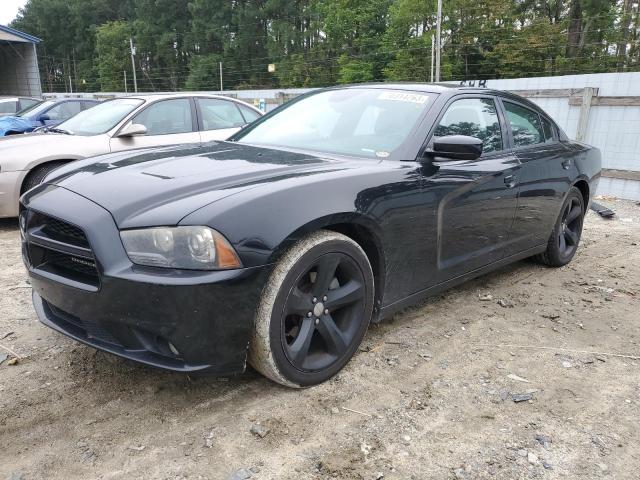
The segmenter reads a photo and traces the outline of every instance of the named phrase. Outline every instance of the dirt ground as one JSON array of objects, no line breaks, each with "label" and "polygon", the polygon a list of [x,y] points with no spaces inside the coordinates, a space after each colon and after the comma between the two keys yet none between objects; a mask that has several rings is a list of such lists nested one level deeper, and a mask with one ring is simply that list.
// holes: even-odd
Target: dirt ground
[{"label": "dirt ground", "polygon": [[0,366],[0,479],[258,479],[520,479],[524,478],[637,479],[640,465],[640,207],[634,202],[604,200],[618,215],[608,222],[591,212],[586,223],[583,242],[573,263],[562,269],[548,269],[527,260],[463,285],[370,329],[358,354],[341,374],[326,384],[298,392],[280,387],[252,372],[232,379],[192,379],[139,366],[73,342],[37,323],[19,252],[19,235],[15,221],[0,221],[0,343],[23,358],[10,366],[11,355]]}]

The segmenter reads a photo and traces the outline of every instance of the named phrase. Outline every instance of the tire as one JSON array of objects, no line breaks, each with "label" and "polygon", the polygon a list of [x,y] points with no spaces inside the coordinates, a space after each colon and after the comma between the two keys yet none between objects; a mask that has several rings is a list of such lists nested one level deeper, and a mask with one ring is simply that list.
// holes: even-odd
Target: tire
[{"label": "tire", "polygon": [[577,187],[572,187],[569,192],[563,204],[555,224],[547,245],[547,250],[535,257],[538,261],[548,266],[559,267],[566,265],[572,260],[577,250],[581,236],[585,212],[585,205],[582,193]]},{"label": "tire", "polygon": [[67,163],[68,162],[61,161],[59,162],[51,162],[35,168],[29,173],[24,182],[22,186],[21,194],[29,190],[42,183],[42,182],[47,175],[54,170]]},{"label": "tire", "polygon": [[300,240],[287,251],[275,266],[263,291],[256,315],[254,331],[250,341],[248,361],[258,371],[275,382],[294,388],[308,387],[329,380],[346,365],[358,348],[371,320],[374,301],[374,277],[366,254],[358,244],[347,236],[332,231],[320,230]]}]

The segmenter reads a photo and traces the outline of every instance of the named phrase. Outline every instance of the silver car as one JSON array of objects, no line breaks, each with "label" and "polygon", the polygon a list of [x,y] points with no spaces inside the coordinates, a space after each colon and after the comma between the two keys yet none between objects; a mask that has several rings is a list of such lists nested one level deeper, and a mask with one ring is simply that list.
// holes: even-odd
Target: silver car
[{"label": "silver car", "polygon": [[109,153],[138,148],[179,144],[196,144],[226,139],[245,125],[260,117],[261,111],[243,102],[223,96],[186,94],[156,94],[152,95],[139,95],[109,100],[79,114],[57,126],[42,133],[5,137],[0,138],[0,218],[18,216],[18,198],[22,193],[40,183],[49,172],[67,162]]}]

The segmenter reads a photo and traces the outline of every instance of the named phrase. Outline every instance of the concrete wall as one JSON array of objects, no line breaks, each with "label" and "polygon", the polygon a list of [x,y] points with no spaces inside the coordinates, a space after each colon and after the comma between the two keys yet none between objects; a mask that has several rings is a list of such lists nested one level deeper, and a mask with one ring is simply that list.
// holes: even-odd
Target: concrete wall
[{"label": "concrete wall", "polygon": [[37,57],[34,44],[25,42],[26,43],[11,42],[13,43],[0,43],[0,95],[15,95],[40,97],[42,93]]}]

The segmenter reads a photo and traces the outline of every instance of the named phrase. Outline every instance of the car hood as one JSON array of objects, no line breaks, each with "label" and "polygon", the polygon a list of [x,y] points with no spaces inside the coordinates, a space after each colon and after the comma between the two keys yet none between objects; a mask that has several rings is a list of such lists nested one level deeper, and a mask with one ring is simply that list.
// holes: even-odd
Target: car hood
[{"label": "car hood", "polygon": [[12,131],[23,132],[32,129],[37,123],[26,118],[11,116],[0,117],[0,136],[4,136],[7,132]]},{"label": "car hood", "polygon": [[77,169],[70,165],[54,172],[45,182],[70,190],[91,200],[109,211],[120,228],[131,228],[164,225],[176,225],[188,214],[206,205],[244,190],[296,176],[310,175],[347,168],[352,163],[361,163],[321,157],[309,154],[277,149],[263,148],[229,142],[219,142],[196,147],[182,146],[146,149],[107,155],[82,161]]},{"label": "car hood", "polygon": [[109,152],[109,137],[104,134],[90,136],[70,135],[55,133],[34,132],[23,135],[15,135],[0,137],[0,168],[4,171],[30,170],[34,166],[47,161],[70,160],[77,160],[104,154]]}]

